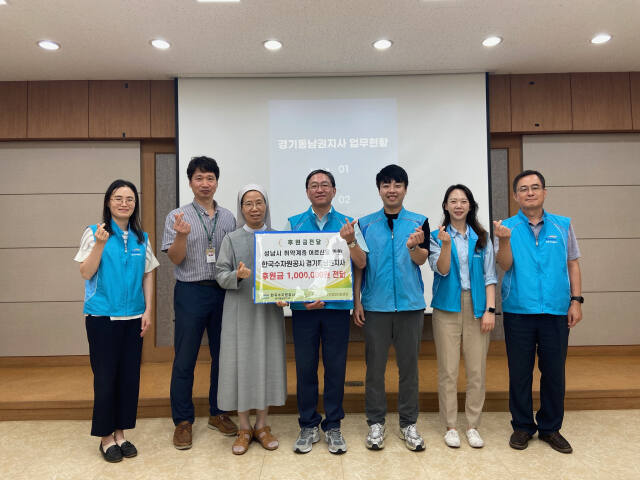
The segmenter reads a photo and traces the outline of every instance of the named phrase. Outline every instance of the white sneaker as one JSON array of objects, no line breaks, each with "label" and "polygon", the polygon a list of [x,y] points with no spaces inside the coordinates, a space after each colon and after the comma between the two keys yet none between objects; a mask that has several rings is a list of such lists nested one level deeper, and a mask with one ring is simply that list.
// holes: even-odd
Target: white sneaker
[{"label": "white sneaker", "polygon": [[384,448],[384,439],[386,435],[385,424],[376,423],[371,425],[370,425],[368,434],[366,438],[366,448],[374,450],[380,450]]},{"label": "white sneaker", "polygon": [[412,424],[400,429],[400,438],[404,440],[406,446],[409,450],[416,451],[421,451],[425,449],[425,443],[422,437],[417,431],[416,424]]},{"label": "white sneaker", "polygon": [[446,435],[445,433],[444,440],[446,445],[452,448],[459,448],[461,443],[460,442],[460,438],[458,432],[454,429],[449,429],[451,430],[447,430]]},{"label": "white sneaker", "polygon": [[466,434],[469,445],[474,448],[481,448],[484,446],[484,442],[482,438],[477,430],[473,428],[466,430]]}]

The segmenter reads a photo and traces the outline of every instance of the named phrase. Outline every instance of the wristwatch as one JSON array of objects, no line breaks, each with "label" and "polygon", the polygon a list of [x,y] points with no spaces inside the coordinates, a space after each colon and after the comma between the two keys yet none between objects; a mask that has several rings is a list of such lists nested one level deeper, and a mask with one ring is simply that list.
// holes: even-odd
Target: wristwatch
[{"label": "wristwatch", "polygon": [[570,301],[574,301],[574,300],[580,303],[580,304],[584,303],[584,297],[582,296],[571,296],[570,299]]},{"label": "wristwatch", "polygon": [[354,248],[357,245],[357,241],[355,240],[347,244],[350,249]]},{"label": "wristwatch", "polygon": [[494,313],[494,315],[496,311],[495,307],[489,307],[488,309],[487,307],[487,312],[492,313]]}]

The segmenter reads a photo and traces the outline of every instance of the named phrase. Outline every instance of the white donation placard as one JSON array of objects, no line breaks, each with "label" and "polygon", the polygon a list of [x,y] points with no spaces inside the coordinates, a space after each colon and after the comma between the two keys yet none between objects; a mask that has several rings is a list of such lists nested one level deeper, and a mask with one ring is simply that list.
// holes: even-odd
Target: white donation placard
[{"label": "white donation placard", "polygon": [[340,236],[338,232],[255,232],[255,270],[254,303],[274,303],[278,301],[294,302],[333,301],[349,301],[353,299],[352,272],[349,249],[346,242]]}]

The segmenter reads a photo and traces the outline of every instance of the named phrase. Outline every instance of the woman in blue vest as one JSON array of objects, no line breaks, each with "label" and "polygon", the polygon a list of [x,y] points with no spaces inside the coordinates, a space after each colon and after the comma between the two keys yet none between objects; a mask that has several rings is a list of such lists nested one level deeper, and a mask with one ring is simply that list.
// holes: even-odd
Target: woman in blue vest
[{"label": "woman in blue vest", "polygon": [[495,287],[497,282],[493,249],[488,233],[479,223],[477,217],[478,206],[471,191],[465,185],[451,185],[446,191],[442,205],[444,216],[443,225],[431,233],[429,263],[434,272],[433,295],[433,331],[437,357],[439,386],[438,391],[440,416],[447,429],[444,440],[449,447],[456,448],[460,446],[460,439],[457,429],[457,385],[461,340],[464,357],[467,385],[465,411],[468,424],[466,436],[471,447],[480,448],[485,444],[477,430],[485,398],[485,369],[491,331],[495,324]]},{"label": "woman in blue vest", "polygon": [[99,449],[107,462],[119,462],[124,457],[133,457],[137,455],[136,447],[124,438],[124,430],[135,428],[139,388],[142,339],[150,326],[153,288],[152,272],[159,264],[153,253],[146,233],[142,231],[139,216],[139,200],[136,187],[130,182],[116,179],[108,188],[104,197],[102,223],[87,227],[82,237],[80,248],[74,260],[80,263],[80,272],[85,281],[84,311],[91,365],[94,376],[94,405],[91,435],[101,437]]}]

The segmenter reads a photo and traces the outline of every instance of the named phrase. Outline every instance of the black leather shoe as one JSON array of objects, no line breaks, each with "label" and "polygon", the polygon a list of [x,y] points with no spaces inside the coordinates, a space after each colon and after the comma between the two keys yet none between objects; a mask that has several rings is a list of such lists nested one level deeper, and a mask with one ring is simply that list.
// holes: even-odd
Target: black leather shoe
[{"label": "black leather shoe", "polygon": [[509,442],[510,447],[518,450],[522,450],[526,449],[528,445],[528,441],[532,438],[532,435],[525,431],[515,430],[511,436]]},{"label": "black leather shoe", "polygon": [[138,452],[135,446],[130,442],[125,440],[120,446],[120,448],[122,455],[126,458],[130,458],[135,457],[138,453]]},{"label": "black leather shoe", "polygon": [[100,452],[102,453],[103,457],[107,462],[112,463],[116,463],[122,461],[123,457],[120,449],[121,448],[114,444],[108,448],[105,453],[102,443],[100,443],[99,448]]},{"label": "black leather shoe", "polygon": [[557,431],[549,434],[538,434],[539,439],[546,442],[555,450],[562,453],[569,454],[573,451],[571,446],[567,440]]}]

